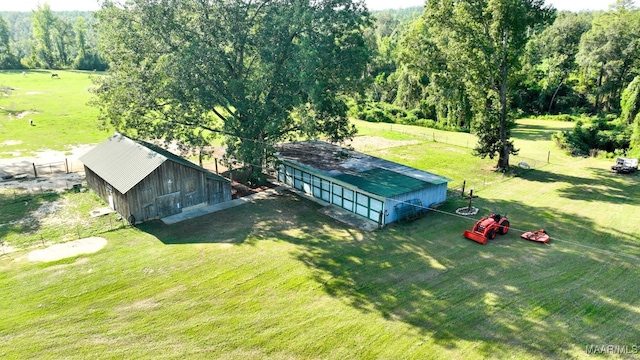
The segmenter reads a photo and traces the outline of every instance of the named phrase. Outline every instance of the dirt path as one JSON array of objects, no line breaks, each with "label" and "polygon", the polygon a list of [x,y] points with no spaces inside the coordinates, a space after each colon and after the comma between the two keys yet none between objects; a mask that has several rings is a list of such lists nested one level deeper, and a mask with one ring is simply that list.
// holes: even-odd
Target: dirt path
[{"label": "dirt path", "polygon": [[29,253],[28,257],[30,261],[37,261],[46,262],[55,261],[70,257],[76,256],[82,254],[94,253],[102,249],[107,243],[106,239],[99,237],[89,237],[91,238],[86,238],[53,245],[46,248],[32,251]]}]

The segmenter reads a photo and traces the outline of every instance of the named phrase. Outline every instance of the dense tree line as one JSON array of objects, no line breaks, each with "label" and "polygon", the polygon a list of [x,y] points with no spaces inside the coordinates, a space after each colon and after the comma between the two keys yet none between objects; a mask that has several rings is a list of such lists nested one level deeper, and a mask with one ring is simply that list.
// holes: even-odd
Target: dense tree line
[{"label": "dense tree line", "polygon": [[[640,13],[631,1],[621,0],[611,6],[609,11],[549,14],[551,20],[527,27],[524,47],[513,59],[518,61],[512,68],[518,70],[510,82],[508,98],[511,111],[527,115],[556,114],[602,114],[619,112],[622,92],[640,72]],[[374,64],[382,63],[387,66],[375,68],[370,74],[373,85],[368,90],[368,100],[390,103],[407,110],[418,108],[430,118],[447,127],[470,128],[470,117],[465,108],[469,106],[461,89],[451,88],[456,76],[451,59],[445,59],[437,43],[445,18],[434,22],[428,4],[441,4],[435,1],[428,3],[427,9],[416,8],[412,9],[419,16],[408,24],[393,13],[374,14],[377,28],[387,28],[391,22],[397,24],[397,28],[378,35],[374,44],[377,50]],[[478,25],[478,19],[469,22]],[[449,98],[453,104],[445,103]]]},{"label": "dense tree line", "polygon": [[[513,119],[524,116],[544,116],[562,114],[594,118],[593,124],[585,119],[577,127],[576,132],[592,132],[591,141],[572,147],[580,154],[586,154],[593,149],[622,152],[635,142],[630,140],[634,122],[628,114],[618,119],[624,107],[624,91],[640,73],[640,12],[630,0],[619,0],[606,11],[573,13],[556,11],[542,6],[542,1],[514,0],[459,2],[428,1],[424,9],[413,9],[418,16],[397,16],[393,13],[375,14],[377,29],[387,29],[390,24],[396,24],[395,30],[380,32],[373,43],[377,50],[373,63],[386,65],[372,68],[366,95],[357,102],[352,113],[363,120],[409,123],[460,131],[472,131],[479,135],[481,142],[476,150],[479,155],[506,157],[505,149],[509,148],[508,135]],[[577,139],[581,136],[566,134],[563,139]]]},{"label": "dense tree line", "polygon": [[104,70],[108,67],[106,62],[97,50],[97,39],[94,27],[96,20],[92,12],[52,12],[49,5],[45,3],[32,12],[0,12],[0,69],[41,68],[53,69],[64,68],[83,70]]},{"label": "dense tree line", "polygon": [[[498,168],[509,167],[509,155],[517,152],[509,138],[515,119],[524,116],[552,116],[560,114],[582,119],[572,131],[556,135],[559,145],[581,156],[595,149],[621,153],[634,146],[640,152],[638,97],[640,66],[640,12],[631,0],[618,0],[606,11],[573,13],[556,11],[541,0],[491,0],[427,1],[425,7],[368,13],[361,0],[218,2],[136,0],[118,7],[108,1],[99,13],[52,12],[46,4],[29,13],[0,13],[0,67],[103,69],[109,64],[114,70],[99,87],[98,102],[107,120],[121,129],[147,136],[178,138],[190,146],[202,146],[212,132],[226,134],[230,151],[247,162],[264,163],[272,143],[294,134],[342,139],[354,133],[344,121],[347,109],[350,115],[368,121],[398,122],[476,133],[480,139],[475,154],[498,158]],[[167,126],[158,118],[175,119],[188,119],[188,126]],[[199,84],[199,90],[187,89],[185,84]]]}]

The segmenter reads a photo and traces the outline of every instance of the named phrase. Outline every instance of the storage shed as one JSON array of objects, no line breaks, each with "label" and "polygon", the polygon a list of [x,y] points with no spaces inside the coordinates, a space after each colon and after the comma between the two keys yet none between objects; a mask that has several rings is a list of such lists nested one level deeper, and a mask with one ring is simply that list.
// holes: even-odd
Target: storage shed
[{"label": "storage shed", "polygon": [[84,164],[88,187],[94,191],[108,203],[110,207],[132,223],[140,223],[148,220],[161,218],[204,206],[215,204],[231,200],[231,185],[230,181],[194,164],[187,160],[161,148],[145,142],[133,140],[117,133],[79,158]]},{"label": "storage shed", "polygon": [[278,180],[313,197],[320,199],[376,222],[381,226],[397,221],[413,217],[427,211],[430,206],[446,200],[447,186],[450,179],[417,169],[320,141],[281,143],[276,154],[279,161],[277,168]]}]

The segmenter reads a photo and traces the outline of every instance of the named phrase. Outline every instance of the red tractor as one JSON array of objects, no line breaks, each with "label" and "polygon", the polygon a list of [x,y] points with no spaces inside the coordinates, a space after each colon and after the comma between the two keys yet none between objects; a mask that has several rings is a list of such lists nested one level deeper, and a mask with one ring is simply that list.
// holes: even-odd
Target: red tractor
[{"label": "red tractor", "polygon": [[495,239],[496,235],[498,234],[502,235],[507,234],[510,225],[506,215],[502,216],[493,212],[490,216],[484,217],[476,223],[471,231],[466,230],[463,234],[464,237],[485,245],[488,239]]}]

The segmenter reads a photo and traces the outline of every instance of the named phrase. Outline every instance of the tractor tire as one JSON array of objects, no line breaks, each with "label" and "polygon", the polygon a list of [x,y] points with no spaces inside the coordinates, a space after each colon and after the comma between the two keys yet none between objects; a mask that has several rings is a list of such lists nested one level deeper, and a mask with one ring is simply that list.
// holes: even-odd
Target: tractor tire
[{"label": "tractor tire", "polygon": [[504,220],[504,221],[500,223],[499,229],[498,231],[500,235],[504,235],[508,233],[510,225],[509,221],[508,220]]},{"label": "tractor tire", "polygon": [[487,233],[487,238],[491,240],[495,239],[496,237],[496,233],[495,229],[490,229]]}]

